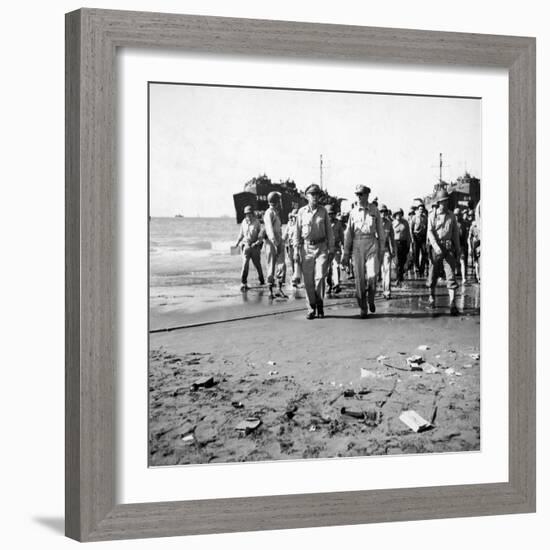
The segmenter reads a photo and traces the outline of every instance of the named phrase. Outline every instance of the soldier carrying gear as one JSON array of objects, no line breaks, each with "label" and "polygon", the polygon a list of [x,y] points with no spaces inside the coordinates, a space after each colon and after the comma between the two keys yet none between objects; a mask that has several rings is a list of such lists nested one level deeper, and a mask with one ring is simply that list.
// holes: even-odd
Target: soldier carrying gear
[{"label": "soldier carrying gear", "polygon": [[411,224],[411,229],[414,245],[414,260],[416,272],[419,277],[424,277],[427,264],[426,240],[427,234],[427,222],[428,222],[424,204],[420,202],[417,207],[415,214],[412,219]]},{"label": "soldier carrying gear", "polygon": [[328,270],[329,256],[334,254],[334,236],[328,214],[325,208],[318,203],[321,191],[318,185],[312,184],[305,191],[309,203],[298,211],[294,244],[295,260],[301,263],[308,308],[307,319],[314,319],[316,315],[320,318],[324,317],[324,308],[325,278]]},{"label": "soldier carrying gear", "polygon": [[279,296],[286,297],[282,287],[285,281],[286,270],[285,255],[285,249],[282,234],[282,226],[279,212],[280,208],[280,194],[276,192],[270,192],[267,197],[269,206],[264,215],[265,236],[267,269],[267,281],[269,286],[270,298],[274,298],[273,289],[275,279],[277,279]]},{"label": "soldier carrying gear", "polygon": [[356,295],[362,318],[368,317],[367,303],[371,313],[376,311],[374,300],[376,289],[376,282],[379,270],[380,261],[385,247],[385,233],[380,214],[377,207],[368,201],[370,189],[363,185],[357,185],[355,193],[358,199],[358,205],[350,211],[348,223],[345,231],[344,244],[344,252],[342,263],[345,267],[349,263],[350,257],[353,253],[355,276]]},{"label": "soldier carrying gear", "polygon": [[241,291],[248,291],[247,281],[249,269],[249,262],[252,261],[257,271],[260,285],[264,285],[264,278],[261,265],[260,253],[262,244],[261,225],[259,221],[255,216],[251,206],[245,206],[244,211],[245,217],[241,223],[239,235],[234,247],[241,245],[242,266],[241,271]]},{"label": "soldier carrying gear", "polygon": [[455,299],[456,290],[458,286],[455,276],[456,261],[460,251],[459,228],[454,214],[448,210],[449,195],[446,190],[441,190],[436,194],[435,201],[437,207],[428,219],[428,237],[431,246],[432,262],[428,277],[427,285],[430,289],[430,306],[435,308],[435,289],[440,271],[444,269],[449,296],[450,315],[458,315]]}]

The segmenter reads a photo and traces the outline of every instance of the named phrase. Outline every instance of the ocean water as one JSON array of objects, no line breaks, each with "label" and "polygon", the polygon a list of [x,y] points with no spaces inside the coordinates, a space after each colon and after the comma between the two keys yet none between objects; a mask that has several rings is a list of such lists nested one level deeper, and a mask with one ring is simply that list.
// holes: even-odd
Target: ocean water
[{"label": "ocean water", "polygon": [[231,248],[238,236],[239,226],[233,218],[151,218],[150,227],[149,251],[150,255],[150,287],[164,287],[217,284],[239,284],[238,276],[240,268],[240,256],[231,254]]}]

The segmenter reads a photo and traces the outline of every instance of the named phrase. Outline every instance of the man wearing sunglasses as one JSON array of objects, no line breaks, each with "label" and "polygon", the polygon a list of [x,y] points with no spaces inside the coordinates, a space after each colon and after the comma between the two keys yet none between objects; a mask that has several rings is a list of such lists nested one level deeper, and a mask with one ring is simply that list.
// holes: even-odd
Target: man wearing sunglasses
[{"label": "man wearing sunglasses", "polygon": [[350,212],[348,224],[346,228],[344,240],[344,255],[341,262],[344,266],[348,265],[352,255],[355,272],[356,297],[359,305],[361,318],[367,318],[369,309],[372,314],[376,310],[374,300],[381,257],[385,249],[385,233],[380,214],[378,209],[373,203],[369,203],[370,188],[363,185],[357,185],[355,193],[359,203]]}]

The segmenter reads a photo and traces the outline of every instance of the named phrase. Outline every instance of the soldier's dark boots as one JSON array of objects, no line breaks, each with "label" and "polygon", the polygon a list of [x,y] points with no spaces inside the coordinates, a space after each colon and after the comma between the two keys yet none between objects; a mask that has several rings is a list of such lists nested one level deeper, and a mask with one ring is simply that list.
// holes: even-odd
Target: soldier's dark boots
[{"label": "soldier's dark boots", "polygon": [[313,309],[307,313],[306,318],[306,319],[311,320],[315,319],[316,315],[316,310],[315,308]]},{"label": "soldier's dark boots", "polygon": [[273,291],[273,284],[269,284],[269,297],[270,299],[274,299],[275,297]]},{"label": "soldier's dark boots", "polygon": [[453,302],[450,306],[450,314],[451,316],[455,316],[459,315],[459,311],[455,304]]},{"label": "soldier's dark boots", "polygon": [[288,297],[285,293],[283,289],[282,284],[279,284],[278,288],[278,292],[280,296],[284,298],[288,298]]},{"label": "soldier's dark boots", "polygon": [[317,307],[317,317],[322,318],[324,318],[324,308],[323,304],[318,304]]},{"label": "soldier's dark boots", "polygon": [[368,316],[368,311],[363,309],[360,312],[360,318],[362,319],[366,319]]},{"label": "soldier's dark boots", "polygon": [[337,286],[336,284],[333,291],[335,295],[336,294],[337,294],[341,292],[341,288],[339,284]]}]

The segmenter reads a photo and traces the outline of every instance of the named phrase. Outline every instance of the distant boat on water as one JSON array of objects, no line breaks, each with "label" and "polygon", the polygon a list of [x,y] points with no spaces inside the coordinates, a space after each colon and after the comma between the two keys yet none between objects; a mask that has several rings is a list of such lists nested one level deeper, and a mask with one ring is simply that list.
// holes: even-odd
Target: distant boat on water
[{"label": "distant boat on water", "polygon": [[185,217],[181,214],[177,214],[176,213],[175,218],[183,218]]}]

